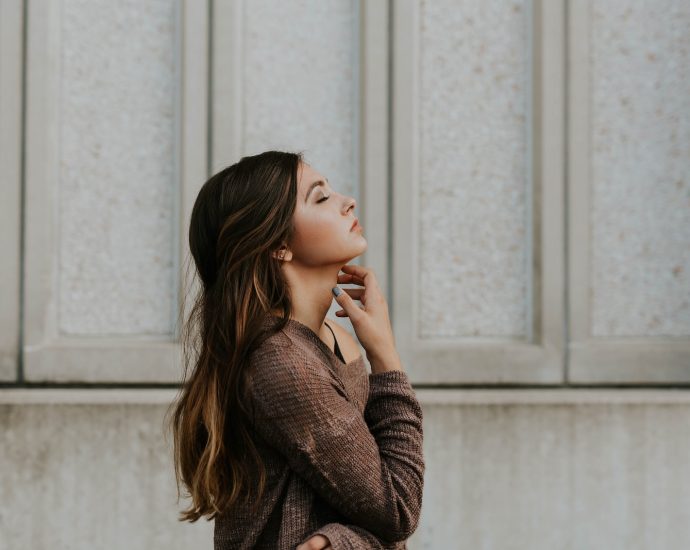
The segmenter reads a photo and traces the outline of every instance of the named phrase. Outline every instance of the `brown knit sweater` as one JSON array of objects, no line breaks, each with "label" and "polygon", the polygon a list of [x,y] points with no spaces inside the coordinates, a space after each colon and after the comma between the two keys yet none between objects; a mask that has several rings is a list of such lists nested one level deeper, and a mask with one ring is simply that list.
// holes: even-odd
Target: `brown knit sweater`
[{"label": "brown knit sweater", "polygon": [[[424,472],[422,411],[405,371],[396,371],[368,374],[362,356],[346,364],[307,326],[291,318],[284,329],[269,337],[250,357],[252,380],[250,394],[255,410],[254,426],[257,446],[267,470],[267,485],[258,514],[251,516],[246,508],[215,518],[214,549],[294,549],[316,533],[326,536],[334,549],[406,549],[406,539],[416,530],[421,510]],[[264,327],[278,319],[268,315]]]}]

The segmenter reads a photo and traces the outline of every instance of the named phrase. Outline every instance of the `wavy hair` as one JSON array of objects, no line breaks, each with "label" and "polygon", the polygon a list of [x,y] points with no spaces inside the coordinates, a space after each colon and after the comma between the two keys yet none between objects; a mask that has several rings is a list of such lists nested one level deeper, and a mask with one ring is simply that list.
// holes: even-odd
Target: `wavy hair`
[{"label": "wavy hair", "polygon": [[248,399],[248,357],[268,335],[262,328],[262,319],[273,310],[283,314],[272,332],[284,329],[292,309],[290,291],[273,251],[291,241],[294,230],[293,215],[296,206],[298,171],[304,153],[268,151],[244,157],[209,178],[200,189],[192,210],[189,229],[189,246],[200,284],[182,328],[183,378],[167,427],[172,431],[175,475],[179,503],[181,482],[192,499],[190,508],[180,513],[179,520],[194,522],[204,515],[211,520],[238,505],[253,500],[256,506],[265,488],[266,471],[252,439],[250,403]]}]

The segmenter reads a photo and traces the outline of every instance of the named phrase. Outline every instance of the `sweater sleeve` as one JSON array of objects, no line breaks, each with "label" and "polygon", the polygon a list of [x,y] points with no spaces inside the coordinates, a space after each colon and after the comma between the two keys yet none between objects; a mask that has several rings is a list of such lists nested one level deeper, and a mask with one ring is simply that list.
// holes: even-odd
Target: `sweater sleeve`
[{"label": "sweater sleeve", "polygon": [[335,550],[396,550],[405,546],[400,542],[393,542],[387,543],[380,540],[371,533],[355,525],[335,523],[330,523],[325,525],[309,535],[303,542],[316,535],[323,535],[328,539],[331,547]]},{"label": "sweater sleeve", "polygon": [[393,542],[407,539],[417,527],[421,509],[424,473],[422,411],[405,371],[392,371],[369,375],[370,391],[364,415],[348,397],[326,366],[310,359],[290,360],[289,354],[273,355],[271,361],[261,361],[253,373],[249,392],[254,405],[256,431],[284,456],[290,467],[335,509],[339,511],[354,524],[365,529],[386,542]]}]

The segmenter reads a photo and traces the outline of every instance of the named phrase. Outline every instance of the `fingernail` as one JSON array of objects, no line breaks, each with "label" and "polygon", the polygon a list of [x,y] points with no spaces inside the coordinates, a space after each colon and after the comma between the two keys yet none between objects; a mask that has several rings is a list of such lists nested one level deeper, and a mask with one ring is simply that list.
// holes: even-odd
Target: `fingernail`
[{"label": "fingernail", "polygon": [[342,290],[337,286],[336,286],[332,288],[333,295],[334,294],[337,298],[342,292]]}]

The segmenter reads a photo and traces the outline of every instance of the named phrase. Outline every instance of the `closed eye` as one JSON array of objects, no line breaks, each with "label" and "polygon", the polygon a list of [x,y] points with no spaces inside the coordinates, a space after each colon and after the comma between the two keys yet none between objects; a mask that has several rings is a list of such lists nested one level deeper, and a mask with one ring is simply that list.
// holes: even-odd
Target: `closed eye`
[{"label": "closed eye", "polygon": [[330,195],[325,197],[324,197],[320,199],[317,201],[315,202],[320,203],[326,200],[330,197]]}]

